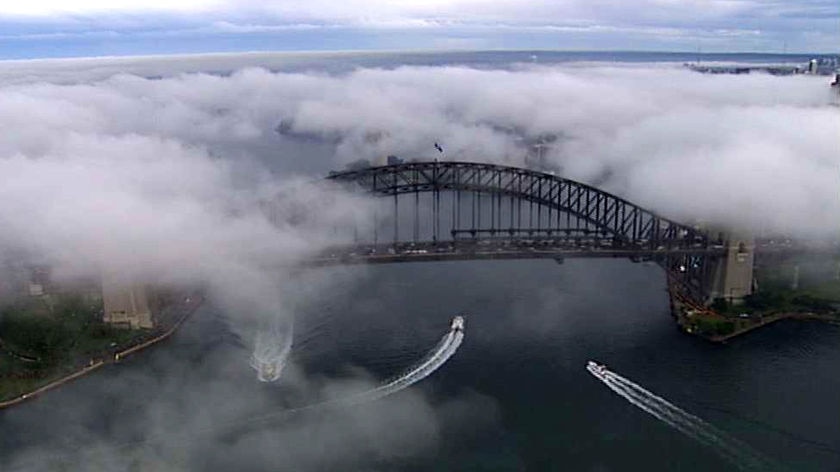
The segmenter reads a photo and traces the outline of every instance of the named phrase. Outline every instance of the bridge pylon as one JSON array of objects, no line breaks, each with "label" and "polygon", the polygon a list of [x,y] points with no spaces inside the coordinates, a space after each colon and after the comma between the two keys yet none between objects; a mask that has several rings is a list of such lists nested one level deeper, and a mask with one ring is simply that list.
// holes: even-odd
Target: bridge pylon
[{"label": "bridge pylon", "polygon": [[734,305],[742,303],[745,296],[752,294],[754,281],[755,238],[747,232],[729,232],[725,237],[725,255],[713,260],[710,275],[707,304],[721,298]]}]

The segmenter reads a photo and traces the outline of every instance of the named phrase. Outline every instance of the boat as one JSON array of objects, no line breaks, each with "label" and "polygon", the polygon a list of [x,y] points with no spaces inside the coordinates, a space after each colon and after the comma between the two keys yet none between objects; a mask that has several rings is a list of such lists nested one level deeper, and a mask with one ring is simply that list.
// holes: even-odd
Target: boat
[{"label": "boat", "polygon": [[463,316],[459,315],[453,318],[451,326],[451,330],[454,331],[459,331],[463,332],[465,320]]},{"label": "boat", "polygon": [[263,361],[259,360],[255,357],[252,357],[250,365],[257,370],[257,376],[259,381],[264,382],[273,382],[279,379],[282,369],[282,365],[275,361]]},{"label": "boat", "polygon": [[607,368],[604,364],[600,364],[593,361],[588,361],[587,365],[587,369],[594,375],[599,378],[604,378],[607,372]]}]

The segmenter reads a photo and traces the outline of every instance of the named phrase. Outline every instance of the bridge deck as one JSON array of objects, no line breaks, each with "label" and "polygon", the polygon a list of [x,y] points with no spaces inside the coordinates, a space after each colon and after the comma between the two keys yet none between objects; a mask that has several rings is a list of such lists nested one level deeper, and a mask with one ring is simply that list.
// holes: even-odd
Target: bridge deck
[{"label": "bridge deck", "polygon": [[438,261],[532,259],[549,258],[628,258],[635,261],[650,260],[659,260],[669,257],[690,255],[717,256],[723,255],[725,250],[721,247],[701,248],[663,248],[656,250],[633,248],[591,247],[560,247],[524,245],[520,246],[483,241],[473,244],[461,244],[426,242],[414,243],[396,247],[388,244],[357,246],[335,247],[308,261],[311,265],[413,262]]}]

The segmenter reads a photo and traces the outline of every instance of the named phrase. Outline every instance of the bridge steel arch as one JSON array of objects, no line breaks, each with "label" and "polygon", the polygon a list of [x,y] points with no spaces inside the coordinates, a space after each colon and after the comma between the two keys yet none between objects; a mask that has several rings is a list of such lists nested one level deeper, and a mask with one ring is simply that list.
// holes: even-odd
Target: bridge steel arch
[{"label": "bridge steel arch", "polygon": [[[327,178],[332,181],[348,184],[369,193],[382,196],[396,196],[401,194],[430,192],[436,194],[445,191],[477,193],[501,197],[510,197],[535,204],[554,212],[566,214],[566,223],[564,227],[558,217],[556,226],[525,227],[512,223],[505,228],[500,221],[491,228],[453,229],[451,236],[455,238],[466,234],[475,238],[485,235],[504,237],[511,237],[540,235],[545,237],[558,236],[580,231],[580,222],[586,222],[588,227],[596,227],[601,236],[612,238],[616,246],[653,250],[659,248],[703,251],[709,247],[709,238],[705,233],[695,228],[667,219],[619,197],[585,184],[550,174],[527,169],[485,163],[451,162],[416,162],[331,173]],[[577,229],[568,224],[575,220]]]},{"label": "bridge steel arch", "polygon": [[[351,189],[383,197],[392,196],[396,213],[399,195],[429,193],[433,195],[433,241],[417,241],[416,232],[414,242],[399,241],[396,217],[393,244],[389,250],[397,255],[382,257],[372,248],[380,245],[356,242],[351,253],[355,262],[392,262],[414,260],[441,260],[448,255],[450,259],[497,258],[494,254],[464,251],[464,244],[513,242],[518,251],[511,257],[629,257],[635,260],[654,260],[666,270],[670,289],[678,291],[683,298],[702,304],[708,296],[711,274],[724,251],[721,241],[712,242],[704,231],[660,216],[622,198],[588,185],[551,174],[528,169],[485,163],[449,161],[405,163],[329,173],[328,180]],[[448,240],[440,233],[441,192],[453,192],[458,200],[457,211],[460,211],[462,194],[490,197],[490,226],[482,227],[479,201],[479,224],[461,229],[461,217],[455,215],[456,205],[452,202],[453,224]],[[515,222],[514,200],[536,206],[536,225],[533,211],[528,209],[529,221],[523,226],[521,208]],[[503,199],[509,199],[511,208],[508,222],[502,222]],[[543,209],[547,210],[548,225],[541,222]],[[585,250],[580,249],[581,240],[590,246]],[[430,248],[435,254],[426,255],[427,250],[416,247]],[[415,213],[419,204],[415,198]]]}]

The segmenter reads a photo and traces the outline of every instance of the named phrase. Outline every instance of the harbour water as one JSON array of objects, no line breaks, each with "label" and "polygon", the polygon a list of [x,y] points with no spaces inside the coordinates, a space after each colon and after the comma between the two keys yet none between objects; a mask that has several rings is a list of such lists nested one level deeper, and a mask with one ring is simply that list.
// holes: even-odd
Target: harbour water
[{"label": "harbour water", "polygon": [[[180,455],[157,458],[171,470],[225,470],[237,463],[244,470],[284,470],[284,463],[315,471],[335,467],[337,456],[346,470],[738,470],[710,447],[699,443],[623,400],[586,372],[586,361],[594,358],[790,470],[836,470],[840,465],[840,404],[836,401],[840,383],[835,367],[840,360],[839,328],[817,323],[781,322],[720,347],[679,333],[669,315],[663,275],[658,267],[618,260],[573,260],[561,265],[550,261],[501,261],[403,264],[345,269],[331,290],[301,308],[292,359],[298,370],[287,375],[321,379],[340,378],[352,370],[382,381],[398,373],[434,344],[456,313],[467,313],[466,337],[458,353],[431,377],[405,391],[362,407],[359,414],[376,417],[376,424],[352,423],[343,441],[355,449],[336,455],[330,439],[318,435],[298,417],[222,442],[212,431],[221,425],[312,401],[298,390],[258,382],[248,364],[249,351],[230,327],[231,316],[207,303],[169,343],[121,364],[112,366],[25,405],[1,412],[0,465],[41,464],[34,459],[56,452],[73,458],[71,446],[98,444],[117,464],[145,451],[113,448],[149,437],[146,431],[175,420],[156,416],[160,404],[190,419],[171,432]],[[323,449],[321,456],[288,449],[283,445],[304,443]],[[209,434],[176,436],[191,427]],[[259,460],[248,460],[243,451],[256,449]],[[326,415],[320,428],[339,420]],[[401,417],[399,408],[412,412],[411,417]]]}]

